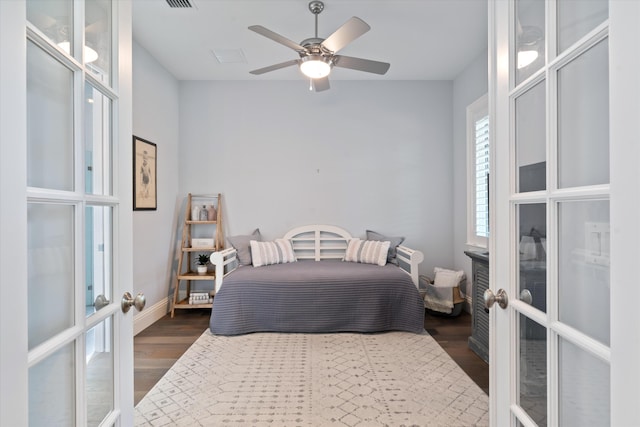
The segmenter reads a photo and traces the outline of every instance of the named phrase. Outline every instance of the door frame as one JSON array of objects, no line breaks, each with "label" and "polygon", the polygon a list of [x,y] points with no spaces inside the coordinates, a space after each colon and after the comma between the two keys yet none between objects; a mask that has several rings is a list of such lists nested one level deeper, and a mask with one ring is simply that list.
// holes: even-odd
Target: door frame
[{"label": "door frame", "polygon": [[[490,175],[495,178],[489,181],[490,228],[491,232],[489,242],[489,287],[495,294],[499,288],[506,287],[508,291],[510,254],[508,250],[509,240],[510,208],[498,209],[498,206],[510,206],[509,200],[510,180],[508,176],[503,178],[498,173],[496,165],[509,165],[510,159],[509,150],[497,150],[497,141],[508,140],[510,115],[508,97],[498,98],[497,93],[509,93],[509,56],[501,54],[507,52],[510,28],[509,17],[509,1],[489,0],[488,9],[488,73],[489,113],[491,126],[490,141]],[[489,311],[489,401],[490,423],[492,427],[510,426],[510,418],[509,402],[510,392],[509,386],[504,390],[505,380],[502,376],[507,375],[507,381],[514,376],[510,369],[499,369],[501,361],[510,359],[510,346],[498,346],[501,340],[497,337],[511,337],[511,326],[508,320],[508,311],[495,308]]]},{"label": "door frame", "polygon": [[[26,158],[26,110],[26,51],[25,34],[26,10],[23,2],[11,1],[0,1],[0,99],[0,379],[0,425],[23,425],[28,416],[27,317],[26,303],[27,299],[27,255]],[[15,165],[26,165],[17,169]]]},{"label": "door frame", "polygon": [[[131,183],[133,182],[133,169],[132,165],[133,151],[131,140],[133,133],[133,92],[132,69],[132,0],[114,0],[114,15],[118,21],[118,55],[114,58],[118,71],[119,80],[117,85],[118,95],[114,126],[114,134],[118,141],[114,148],[114,161],[118,162],[118,174],[113,176],[114,181],[113,185],[119,199],[119,205],[114,217],[117,222],[113,227],[119,231],[114,236],[114,259],[117,252],[117,269],[114,273],[114,299],[117,303],[125,291],[133,292],[136,285],[133,281],[133,191]],[[126,426],[134,425],[134,415],[133,310],[127,314],[115,316],[115,327],[119,329],[119,341],[115,342],[121,357],[115,361],[114,372],[118,373],[114,387],[116,401],[121,410],[119,425]]]},{"label": "door frame", "polygon": [[611,426],[638,424],[637,411],[640,392],[640,323],[633,302],[638,289],[637,280],[637,266],[640,259],[640,173],[640,130],[638,124],[640,117],[640,82],[638,78],[640,58],[630,52],[640,52],[640,1],[609,0],[610,26],[609,33],[610,71],[610,128],[611,218],[611,412]]}]

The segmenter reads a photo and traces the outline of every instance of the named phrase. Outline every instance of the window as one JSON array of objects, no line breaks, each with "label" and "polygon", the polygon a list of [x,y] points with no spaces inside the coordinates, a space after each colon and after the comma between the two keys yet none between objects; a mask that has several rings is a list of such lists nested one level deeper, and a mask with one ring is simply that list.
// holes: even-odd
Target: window
[{"label": "window", "polygon": [[467,236],[467,244],[480,247],[487,247],[489,234],[489,174],[490,156],[489,123],[487,95],[484,95],[467,107],[467,145],[468,171]]}]

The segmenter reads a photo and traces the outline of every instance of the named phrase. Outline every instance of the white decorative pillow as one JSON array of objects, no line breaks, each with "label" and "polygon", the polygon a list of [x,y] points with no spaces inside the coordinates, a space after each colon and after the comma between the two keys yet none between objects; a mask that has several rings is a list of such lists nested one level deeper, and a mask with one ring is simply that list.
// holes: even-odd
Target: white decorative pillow
[{"label": "white decorative pillow", "polygon": [[465,278],[465,274],[463,270],[457,271],[434,267],[434,274],[435,276],[433,286],[438,287],[450,287],[452,288],[460,285],[461,281]]},{"label": "white decorative pillow", "polygon": [[389,241],[362,240],[358,238],[354,238],[349,241],[345,256],[344,261],[372,264],[376,264],[383,267],[387,261],[387,256],[390,245]]},{"label": "white decorative pillow", "polygon": [[291,242],[285,239],[276,239],[272,242],[261,242],[254,240],[250,241],[251,254],[252,262],[254,267],[264,266],[274,264],[288,263],[297,261]]}]

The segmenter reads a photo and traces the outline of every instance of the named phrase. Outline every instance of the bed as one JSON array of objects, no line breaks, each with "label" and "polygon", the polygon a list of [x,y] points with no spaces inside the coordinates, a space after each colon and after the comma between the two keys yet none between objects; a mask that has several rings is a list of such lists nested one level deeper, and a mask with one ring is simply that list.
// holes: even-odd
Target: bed
[{"label": "bed", "polygon": [[322,333],[337,332],[377,332],[395,330],[422,333],[424,328],[424,303],[418,290],[418,266],[423,259],[421,252],[399,245],[394,252],[395,264],[387,261],[384,265],[343,261],[353,238],[347,231],[339,227],[323,225],[311,225],[296,228],[286,233],[282,240],[290,244],[295,256],[295,262],[278,263],[256,267],[249,265],[237,267],[237,249],[231,248],[213,253],[210,258],[216,270],[215,293],[210,322],[210,332],[220,335],[235,335],[258,332]]}]

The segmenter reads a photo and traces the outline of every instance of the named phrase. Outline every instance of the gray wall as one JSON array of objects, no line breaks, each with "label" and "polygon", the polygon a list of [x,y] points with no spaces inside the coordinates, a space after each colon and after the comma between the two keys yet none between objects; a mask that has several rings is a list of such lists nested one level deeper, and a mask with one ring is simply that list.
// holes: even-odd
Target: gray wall
[{"label": "gray wall", "polygon": [[133,42],[133,134],[157,144],[157,211],[134,211],[133,216],[133,291],[145,293],[148,308],[167,297],[169,291],[172,262],[175,250],[176,204],[178,194],[179,116],[179,82],[155,60],[143,47]]},{"label": "gray wall", "polygon": [[425,259],[420,272],[431,275],[435,266],[463,269],[470,275],[470,263],[464,254],[466,237],[466,106],[487,91],[487,65],[486,52],[473,61],[454,81],[334,81],[330,92],[310,93],[302,81],[269,81],[179,82],[139,45],[134,43],[133,81],[134,87],[133,134],[158,144],[158,211],[134,211],[134,289],[146,293],[148,308],[163,300],[172,292],[184,198],[187,193],[223,193],[225,235],[246,234],[258,226],[267,240],[278,237],[292,227],[313,223],[324,223],[342,226],[356,236],[364,236],[366,228],[389,234],[406,236],[406,245],[424,251]]},{"label": "gray wall", "polygon": [[453,219],[454,223],[453,234],[453,239],[454,250],[452,262],[456,270],[464,269],[468,279],[465,294],[469,294],[471,290],[471,261],[464,253],[465,250],[480,250],[466,244],[467,210],[467,181],[466,158],[467,154],[466,115],[466,107],[488,92],[488,52],[484,51],[463,70],[453,81],[453,151],[452,176],[449,178],[453,180]]},{"label": "gray wall", "polygon": [[344,227],[355,236],[364,236],[366,228],[390,235],[406,235],[406,245],[424,251],[425,259],[420,272],[432,272],[435,265],[453,265],[453,206],[452,81],[335,81],[328,92],[315,93],[308,91],[304,81],[216,81],[212,82],[180,82],[180,134],[181,148],[179,153],[180,193],[223,193],[225,235],[246,234],[259,226],[266,240],[279,237],[292,227],[314,223],[325,223]]}]

